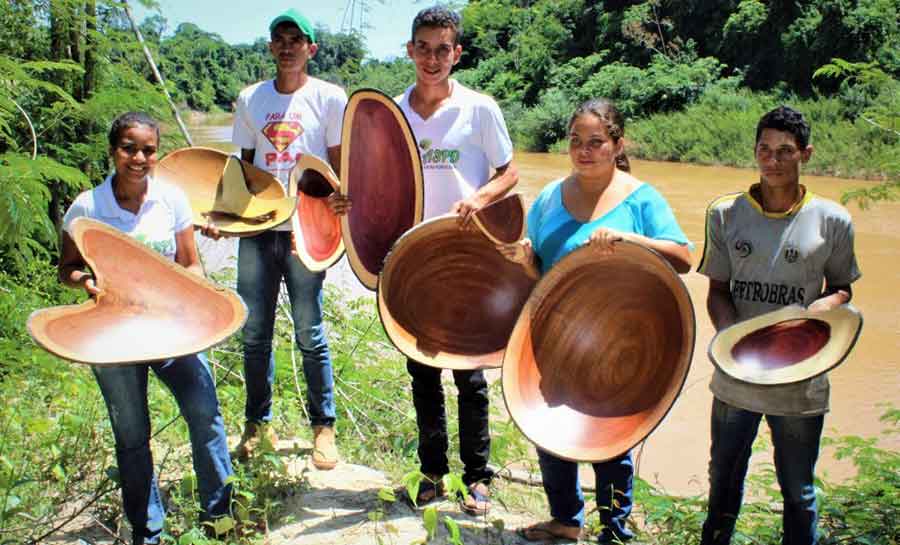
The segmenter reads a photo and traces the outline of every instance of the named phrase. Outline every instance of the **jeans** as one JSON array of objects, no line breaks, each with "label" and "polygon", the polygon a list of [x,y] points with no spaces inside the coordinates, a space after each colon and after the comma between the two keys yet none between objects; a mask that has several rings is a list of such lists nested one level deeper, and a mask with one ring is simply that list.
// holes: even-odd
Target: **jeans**
[{"label": "jeans", "polygon": [[[633,464],[630,451],[612,460],[592,464],[595,474],[597,506],[603,528],[599,537],[599,543],[613,543],[617,540],[624,541],[633,538],[633,533],[626,528],[626,520],[632,510],[633,496]],[[578,476],[578,463],[559,458],[539,448],[537,448],[544,489],[547,495],[552,518],[567,526],[580,527],[584,526],[585,503]]]},{"label": "jeans", "polygon": [[[752,444],[757,433],[762,414],[736,408],[714,398],[712,409],[712,431],[711,458],[709,468],[710,492],[707,518],[703,526],[701,543],[705,545],[726,545],[730,543],[741,504]],[[817,506],[814,485],[814,472],[825,415],[803,417],[764,415],[771,430],[776,473],[783,497],[783,545],[816,545]]]},{"label": "jeans", "polygon": [[194,469],[196,473],[201,505],[201,520],[207,520],[228,514],[232,486],[225,481],[232,473],[223,420],[220,412],[214,381],[205,356],[201,353],[168,360],[163,362],[116,367],[92,367],[107,407],[115,440],[117,460],[121,482],[124,511],[133,529],[134,543],[156,543],[163,527],[164,511],[154,473],[150,442],[150,421],[147,399],[148,370],[152,370],[173,394],[189,429]]},{"label": "jeans", "polygon": [[307,384],[307,407],[312,425],[333,426],[335,419],[334,389],[332,364],[322,319],[322,287],[326,272],[312,273],[292,252],[291,232],[286,231],[268,231],[259,235],[240,239],[238,255],[238,292],[248,306],[248,318],[243,330],[244,366],[247,395],[245,415],[248,422],[271,422],[275,362],[272,347],[276,308],[281,279],[284,278],[290,301],[296,341],[302,355],[304,376]]},{"label": "jeans", "polygon": [[[469,371],[453,370],[453,376],[459,392],[458,403],[460,457],[464,465],[463,482],[468,485],[479,481],[486,482],[494,476],[488,465],[490,451],[488,386],[482,371],[478,370]],[[412,392],[419,433],[418,453],[421,473],[441,476],[449,472],[447,453],[449,443],[448,438],[443,387],[441,381],[441,369],[427,366],[408,358],[407,369],[412,378]]]}]

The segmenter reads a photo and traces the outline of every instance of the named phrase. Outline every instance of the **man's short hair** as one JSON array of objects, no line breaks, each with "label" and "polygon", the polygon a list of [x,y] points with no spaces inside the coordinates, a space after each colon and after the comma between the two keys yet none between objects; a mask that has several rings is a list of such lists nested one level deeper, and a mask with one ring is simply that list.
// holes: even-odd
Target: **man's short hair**
[{"label": "man's short hair", "polygon": [[446,28],[454,29],[454,45],[459,45],[463,31],[460,17],[457,13],[443,5],[437,5],[421,10],[415,17],[412,24],[411,41],[415,41],[415,35],[420,27]]},{"label": "man's short hair", "polygon": [[779,106],[779,107],[763,115],[757,126],[755,144],[759,142],[763,129],[772,129],[789,133],[793,135],[799,148],[804,149],[809,145],[810,133],[810,125],[801,113],[787,106]]}]

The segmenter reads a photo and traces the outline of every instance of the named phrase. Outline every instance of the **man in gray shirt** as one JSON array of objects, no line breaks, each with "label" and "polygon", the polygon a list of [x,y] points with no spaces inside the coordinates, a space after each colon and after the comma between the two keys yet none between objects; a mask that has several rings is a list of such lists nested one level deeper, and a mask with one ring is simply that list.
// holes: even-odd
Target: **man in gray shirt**
[{"label": "man in gray shirt", "polygon": [[[707,308],[716,330],[789,305],[801,305],[822,312],[848,302],[852,296],[851,283],[860,277],[853,248],[853,229],[849,213],[840,205],[811,193],[799,180],[800,165],[808,161],[814,149],[809,143],[810,127],[802,114],[784,105],[764,115],[757,126],[755,154],[761,180],[746,192],[724,196],[712,202],[707,213],[706,244],[698,271],[710,278]],[[713,392],[709,505],[700,545],[727,545],[731,540],[743,496],[743,486],[751,451],[761,418],[764,414],[771,430],[776,472],[784,500],[783,545],[814,545],[817,541],[817,509],[814,485],[814,471],[830,388],[826,374],[798,383],[770,386],[759,386],[734,380],[717,368],[710,385]]]}]

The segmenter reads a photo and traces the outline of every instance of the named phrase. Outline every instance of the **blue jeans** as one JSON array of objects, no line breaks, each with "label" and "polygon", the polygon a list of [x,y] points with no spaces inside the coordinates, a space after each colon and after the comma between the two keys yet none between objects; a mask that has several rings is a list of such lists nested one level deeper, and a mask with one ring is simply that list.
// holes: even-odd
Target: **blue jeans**
[{"label": "blue jeans", "polygon": [[307,384],[307,408],[313,425],[333,426],[335,419],[334,390],[332,364],[322,319],[322,287],[326,272],[312,273],[292,252],[291,233],[287,231],[267,231],[257,236],[240,239],[238,255],[238,292],[248,306],[248,318],[243,330],[244,366],[247,395],[245,415],[248,422],[270,422],[272,417],[272,394],[275,375],[275,362],[272,346],[276,308],[281,279],[285,280],[290,301],[296,341],[302,355],[304,376]]},{"label": "blue jeans", "polygon": [[[740,409],[714,398],[712,409],[712,432],[711,459],[709,467],[710,487],[708,514],[703,527],[701,544],[706,545],[726,545],[730,543],[741,504],[752,444],[757,433],[762,414]],[[824,415],[806,417],[764,415],[771,430],[776,473],[783,497],[783,545],[816,545],[817,506],[814,485],[814,469],[818,455]]]},{"label": "blue jeans", "polygon": [[[628,452],[621,456],[605,462],[592,464],[595,474],[597,507],[603,527],[599,539],[599,543],[613,543],[617,540],[624,541],[634,537],[632,532],[626,528],[626,520],[632,509],[633,497],[633,466],[631,453]],[[547,495],[552,518],[567,526],[580,527],[584,526],[585,503],[578,476],[578,463],[562,459],[538,448],[538,455],[544,489]]]},{"label": "blue jeans", "polygon": [[232,486],[225,481],[232,473],[223,420],[220,412],[214,381],[203,353],[168,360],[163,362],[116,367],[92,367],[106,404],[115,438],[116,454],[121,482],[124,511],[133,529],[134,543],[156,543],[163,527],[164,507],[159,496],[150,447],[150,422],[147,399],[148,372],[150,368],[173,394],[189,429],[194,468],[197,478],[201,507],[201,521],[228,514]]}]

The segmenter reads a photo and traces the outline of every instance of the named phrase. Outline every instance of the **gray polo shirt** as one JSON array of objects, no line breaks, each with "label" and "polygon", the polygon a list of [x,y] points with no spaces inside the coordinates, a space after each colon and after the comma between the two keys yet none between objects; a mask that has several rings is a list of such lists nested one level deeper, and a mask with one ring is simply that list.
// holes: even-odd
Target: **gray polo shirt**
[{"label": "gray polo shirt", "polygon": [[[853,249],[854,234],[850,214],[838,204],[808,192],[801,186],[805,197],[786,213],[767,213],[749,191],[717,198],[708,208],[706,222],[706,243],[698,272],[715,280],[729,283],[739,322],[790,305],[808,305],[820,297],[825,283],[832,286],[849,285],[861,276]],[[753,385],[735,380],[716,368],[710,387],[716,397],[733,406],[760,413],[778,415],[818,415],[829,411],[829,384],[826,374],[794,384],[770,386]]]}]

